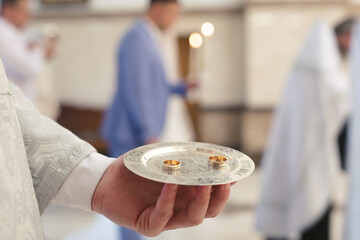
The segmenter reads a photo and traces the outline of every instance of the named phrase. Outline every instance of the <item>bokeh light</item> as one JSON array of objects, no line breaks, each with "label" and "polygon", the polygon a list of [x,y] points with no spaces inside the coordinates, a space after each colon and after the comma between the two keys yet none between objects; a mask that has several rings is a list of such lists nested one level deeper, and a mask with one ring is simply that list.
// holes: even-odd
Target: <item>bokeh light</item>
[{"label": "bokeh light", "polygon": [[213,24],[209,22],[206,22],[202,25],[201,30],[202,34],[207,37],[209,37],[213,35],[215,30],[214,26]]},{"label": "bokeh light", "polygon": [[198,33],[192,33],[189,38],[189,42],[191,47],[195,48],[199,48],[201,47],[203,43],[203,39],[201,35]]}]

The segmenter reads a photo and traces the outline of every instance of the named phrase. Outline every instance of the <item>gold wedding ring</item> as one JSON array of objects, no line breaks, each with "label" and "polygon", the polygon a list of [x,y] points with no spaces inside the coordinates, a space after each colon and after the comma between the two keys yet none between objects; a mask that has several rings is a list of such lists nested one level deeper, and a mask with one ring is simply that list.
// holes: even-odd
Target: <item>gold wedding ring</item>
[{"label": "gold wedding ring", "polygon": [[220,156],[213,156],[209,157],[209,164],[215,167],[224,167],[228,162],[227,158]]},{"label": "gold wedding ring", "polygon": [[179,169],[180,169],[181,163],[179,161],[175,160],[167,160],[163,162],[163,168],[170,171],[175,171]]}]

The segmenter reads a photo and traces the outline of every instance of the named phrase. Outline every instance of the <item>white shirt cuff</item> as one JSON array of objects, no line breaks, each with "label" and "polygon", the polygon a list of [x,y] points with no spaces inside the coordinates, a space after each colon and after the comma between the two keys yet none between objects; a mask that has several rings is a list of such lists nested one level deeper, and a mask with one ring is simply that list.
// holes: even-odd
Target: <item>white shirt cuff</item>
[{"label": "white shirt cuff", "polygon": [[87,211],[92,211],[91,207],[92,197],[98,183],[103,175],[105,171],[108,167],[115,159],[107,157],[98,153],[92,153],[79,164],[71,173],[66,179],[60,188],[55,196],[52,201],[58,203],[66,205],[66,206],[78,208]]}]

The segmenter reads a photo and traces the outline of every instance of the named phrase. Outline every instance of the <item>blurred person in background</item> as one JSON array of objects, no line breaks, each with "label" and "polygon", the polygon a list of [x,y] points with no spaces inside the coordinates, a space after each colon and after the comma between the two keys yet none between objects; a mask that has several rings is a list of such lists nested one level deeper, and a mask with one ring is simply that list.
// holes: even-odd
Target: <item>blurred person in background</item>
[{"label": "blurred person in background", "polygon": [[57,119],[60,113],[60,105],[59,100],[57,94],[55,90],[54,65],[54,59],[56,51],[56,47],[59,40],[59,30],[56,24],[47,23],[43,25],[30,28],[26,33],[27,38],[31,42],[35,43],[40,47],[44,49],[48,46],[53,50],[52,58],[45,62],[43,69],[38,75],[35,80],[35,86],[36,98],[34,102],[36,106],[37,106],[41,113],[55,120]]},{"label": "blurred person in background", "polygon": [[[186,141],[193,140],[193,133],[183,99],[189,86],[183,82],[178,82],[178,63],[175,36],[171,28],[178,17],[180,11],[180,7],[176,0],[152,0],[145,16],[138,20],[125,36],[119,48],[118,57],[118,86],[112,104],[106,115],[102,129],[103,135],[109,144],[111,156],[126,152],[135,147],[160,141]],[[176,96],[176,106],[170,101]]]},{"label": "blurred person in background", "polygon": [[276,111],[268,144],[262,160],[263,176],[261,197],[257,213],[257,228],[271,240],[289,239],[314,240],[330,240],[330,216],[334,181],[339,169],[339,158],[337,142],[337,138],[343,124],[350,110],[348,97],[349,89],[349,82],[342,68],[342,61],[335,35],[329,26],[324,23],[317,23],[311,33],[300,53],[288,81],[283,98]]},{"label": "blurred person in background", "polygon": [[350,58],[350,64],[352,84],[351,86],[352,104],[352,112],[350,116],[348,132],[347,155],[349,178],[348,197],[347,201],[344,237],[345,240],[355,240],[359,239],[360,233],[359,223],[360,219],[360,201],[359,203],[360,195],[360,150],[359,146],[360,142],[360,70],[360,20],[357,20],[354,26],[352,34]]},{"label": "blurred person in background", "polygon": [[355,23],[355,19],[353,18],[349,18],[347,19],[342,21],[336,25],[334,30],[336,35],[337,40],[339,49],[342,56],[344,60],[347,59],[348,56],[351,43],[352,31],[353,27]]},{"label": "blurred person in background", "polygon": [[[118,51],[117,65],[118,69],[117,88],[112,104],[105,117],[102,128],[103,137],[108,141],[110,156],[117,156],[142,145],[162,141],[189,141],[194,140],[194,135],[184,99],[188,89],[194,87],[179,80],[179,71],[177,40],[172,28],[180,13],[180,6],[176,0],[151,0],[149,9],[143,17],[137,21],[124,37]],[[137,239],[141,236],[135,236],[127,230],[122,230],[123,239]]]},{"label": "blurred person in background", "polygon": [[29,39],[25,29],[31,20],[30,5],[30,0],[1,0],[1,7],[0,30],[0,57],[2,60],[7,74],[10,81],[14,83],[23,90],[27,97],[37,105],[42,113],[54,119],[57,117],[59,108],[57,98],[52,85],[51,60],[53,59],[57,37],[44,38],[40,41],[37,39]]},{"label": "blurred person in background", "polygon": [[[334,30],[336,35],[339,49],[342,56],[342,65],[343,69],[346,74],[348,79],[350,79],[350,73],[348,61],[348,57],[351,43],[352,31],[353,27],[355,23],[355,18],[349,18],[337,24]],[[346,169],[346,156],[347,140],[348,122],[346,121],[343,127],[338,139],[341,158],[341,163],[342,169]]]}]

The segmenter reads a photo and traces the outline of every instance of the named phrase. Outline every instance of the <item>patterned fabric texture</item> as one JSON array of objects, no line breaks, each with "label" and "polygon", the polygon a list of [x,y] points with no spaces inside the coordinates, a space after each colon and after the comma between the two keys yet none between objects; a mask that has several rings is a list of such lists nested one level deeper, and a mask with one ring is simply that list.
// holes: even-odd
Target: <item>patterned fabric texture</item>
[{"label": "patterned fabric texture", "polygon": [[91,146],[51,120],[43,116],[39,112],[17,87],[9,84],[0,60],[0,183],[0,239],[44,239],[40,218],[40,214],[44,211],[66,178],[79,162],[96,150]]}]

